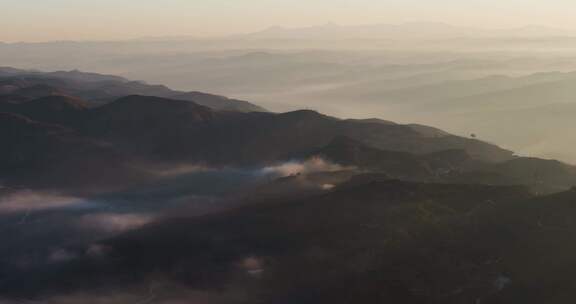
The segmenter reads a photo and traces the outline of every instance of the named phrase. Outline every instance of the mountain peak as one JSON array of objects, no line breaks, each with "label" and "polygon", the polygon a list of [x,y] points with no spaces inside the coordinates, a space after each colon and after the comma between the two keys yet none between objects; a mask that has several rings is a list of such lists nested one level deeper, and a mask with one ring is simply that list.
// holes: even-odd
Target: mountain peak
[{"label": "mountain peak", "polygon": [[303,110],[298,110],[287,112],[280,114],[280,115],[284,117],[305,118],[325,118],[329,116],[327,116],[322,114],[317,111],[308,109],[301,109]]}]

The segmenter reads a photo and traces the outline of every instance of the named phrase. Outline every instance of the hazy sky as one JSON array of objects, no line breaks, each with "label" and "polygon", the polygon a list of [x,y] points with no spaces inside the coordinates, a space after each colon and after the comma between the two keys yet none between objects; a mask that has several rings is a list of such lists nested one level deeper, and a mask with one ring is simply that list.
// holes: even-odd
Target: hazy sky
[{"label": "hazy sky", "polygon": [[409,21],[438,21],[461,25],[488,27],[511,27],[527,25],[544,25],[563,28],[576,29],[576,18],[572,17],[576,10],[576,1],[571,0],[345,0],[0,0],[2,15],[0,19],[0,41],[23,41],[85,39],[113,39],[135,37],[177,35],[210,35],[254,31],[273,25],[297,27],[333,22],[343,24],[399,23]]}]

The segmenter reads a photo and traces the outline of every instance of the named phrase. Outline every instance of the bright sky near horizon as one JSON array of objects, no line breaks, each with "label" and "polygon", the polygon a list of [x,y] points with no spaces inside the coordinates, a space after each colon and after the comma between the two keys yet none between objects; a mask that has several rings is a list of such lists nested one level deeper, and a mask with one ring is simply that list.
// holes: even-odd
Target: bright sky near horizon
[{"label": "bright sky near horizon", "polygon": [[399,23],[410,21],[436,21],[459,25],[493,28],[532,25],[541,25],[576,30],[576,18],[572,17],[576,10],[576,1],[572,0],[366,0],[16,0],[0,0],[3,15],[0,19],[0,41],[90,40],[97,39],[115,39],[160,36],[190,35],[195,36],[216,35],[255,31],[274,25],[294,27],[314,25],[330,22],[345,24]]}]

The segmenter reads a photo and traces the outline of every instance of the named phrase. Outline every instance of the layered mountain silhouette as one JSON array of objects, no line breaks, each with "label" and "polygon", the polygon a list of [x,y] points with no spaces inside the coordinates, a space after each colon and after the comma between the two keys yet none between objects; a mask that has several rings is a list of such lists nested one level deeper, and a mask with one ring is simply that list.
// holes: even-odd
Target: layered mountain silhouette
[{"label": "layered mountain silhouette", "polygon": [[[50,140],[46,134],[53,134],[52,127],[70,130],[59,135],[63,151],[72,151],[77,148],[75,141],[80,140],[87,143],[97,143],[116,153],[142,162],[163,163],[190,163],[214,166],[260,166],[318,155],[343,166],[353,166],[361,170],[382,173],[405,180],[462,182],[492,184],[528,184],[541,191],[550,192],[570,188],[575,182],[574,168],[559,162],[515,157],[512,152],[475,139],[458,137],[432,127],[413,124],[403,125],[378,119],[344,120],[309,110],[302,110],[283,113],[233,111],[227,107],[238,102],[221,96],[213,106],[219,110],[207,106],[210,100],[215,100],[213,95],[195,92],[179,95],[180,100],[154,96],[130,95],[99,105],[81,98],[54,92],[68,92],[68,81],[76,77],[87,83],[99,83],[112,80],[117,86],[133,84],[91,74],[82,77],[80,72],[61,73],[49,82],[52,90],[42,91],[48,96],[18,95],[18,91],[36,87],[38,83],[23,77],[11,82],[25,81],[10,94],[6,94],[0,105],[0,111],[7,113],[3,117],[21,117],[20,124],[33,124],[37,130],[45,130],[40,141]],[[30,141],[28,150],[42,158],[45,148]],[[7,136],[9,145],[16,140]],[[80,153],[74,156],[80,159],[84,156]],[[12,134],[18,138],[23,134]],[[197,103],[191,99],[202,100]]]},{"label": "layered mountain silhouette", "polygon": [[52,95],[64,95],[73,96],[83,99],[90,105],[100,105],[128,95],[146,95],[192,101],[217,110],[223,110],[247,112],[258,111],[267,111],[246,101],[225,98],[221,96],[198,92],[184,92],[176,91],[160,85],[151,85],[136,81],[129,81],[121,77],[76,71],[63,71],[46,73],[8,68],[0,68],[0,101],[21,100],[27,100]]},{"label": "layered mountain silhouette", "polygon": [[[96,141],[107,145],[110,149],[135,159],[155,162],[200,163],[218,166],[258,166],[305,157],[327,145],[340,136],[345,136],[381,149],[396,151],[388,155],[379,155],[393,163],[398,161],[403,152],[423,154],[453,149],[467,150],[471,157],[488,162],[500,161],[513,158],[512,153],[493,145],[447,134],[432,134],[422,127],[416,129],[410,125],[384,124],[380,122],[343,120],[306,110],[278,114],[274,113],[246,113],[226,111],[218,111],[187,101],[137,95],[124,97],[102,106],[89,108],[84,101],[64,96],[50,96],[15,104],[11,103],[4,105],[2,111],[19,115],[47,134],[51,134],[51,128],[56,127],[71,131],[58,136],[64,139],[79,138],[85,141]],[[40,155],[44,152],[41,146],[35,148],[30,141],[31,150]],[[397,163],[399,172],[406,163]],[[17,137],[23,134],[12,134]]]},{"label": "layered mountain silhouette", "polygon": [[[97,297],[134,289],[135,301],[123,294],[117,303],[137,302],[145,296],[161,303],[173,301],[216,303],[491,303],[569,303],[574,297],[574,259],[576,167],[558,161],[516,156],[510,151],[476,139],[456,136],[436,128],[418,124],[401,124],[379,119],[342,119],[309,110],[280,113],[266,112],[243,102],[204,93],[176,93],[164,87],[130,82],[111,76],[78,72],[36,73],[22,75],[20,70],[1,69],[0,126],[0,217],[6,238],[0,247],[0,301],[47,299],[56,303],[72,294],[72,303],[86,303]],[[82,204],[70,208],[30,210],[31,206],[9,196],[23,188],[36,192],[65,194],[86,199]],[[231,169],[230,177],[213,176]]]}]

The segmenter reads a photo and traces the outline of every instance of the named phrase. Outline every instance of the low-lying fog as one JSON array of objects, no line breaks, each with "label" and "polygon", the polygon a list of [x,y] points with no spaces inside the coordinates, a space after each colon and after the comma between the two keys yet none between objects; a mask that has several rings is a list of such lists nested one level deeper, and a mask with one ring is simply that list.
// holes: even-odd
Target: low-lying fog
[{"label": "low-lying fog", "polygon": [[[166,217],[197,216],[225,210],[236,205],[243,199],[260,194],[259,188],[273,183],[280,178],[320,172],[328,172],[342,170],[340,166],[328,163],[321,159],[314,158],[307,161],[298,161],[282,163],[270,167],[248,169],[226,168],[208,168],[192,166],[183,166],[157,174],[162,177],[152,182],[118,192],[86,195],[68,194],[64,189],[62,193],[24,189],[4,189],[0,194],[0,228],[5,236],[0,246],[0,256],[4,263],[12,257],[17,259],[16,265],[28,266],[40,262],[51,262],[54,256],[50,253],[45,253],[44,257],[36,256],[47,248],[56,252],[56,259],[62,258],[64,247],[84,245],[88,242],[139,227]],[[300,191],[315,187],[320,190],[324,185],[305,184],[291,184]]]},{"label": "low-lying fog", "polygon": [[[64,190],[60,193],[26,189],[0,189],[0,232],[3,236],[0,245],[0,284],[8,284],[25,276],[31,276],[25,280],[34,285],[34,276],[59,270],[59,265],[64,265],[79,259],[96,259],[107,258],[108,248],[98,242],[143,226],[175,218],[194,217],[222,211],[239,206],[243,201],[273,192],[275,197],[313,190],[324,191],[328,189],[325,184],[314,183],[298,176],[323,172],[332,172],[346,169],[316,157],[305,161],[293,161],[261,168],[209,168],[191,165],[183,165],[167,170],[157,171],[158,180],[118,192],[85,195],[70,194]],[[102,294],[96,291],[92,294],[73,294],[43,299],[47,303],[121,303],[146,301],[149,286],[137,286],[133,290],[129,288],[115,291],[114,295]],[[185,290],[177,286],[170,286],[171,295],[178,299],[198,299],[198,303],[213,303],[217,299],[228,296],[221,292],[197,291]],[[22,303],[6,301],[0,299],[0,303]],[[248,266],[255,263],[247,260]],[[277,182],[287,178],[288,182]],[[166,301],[165,303],[182,303]]]}]

